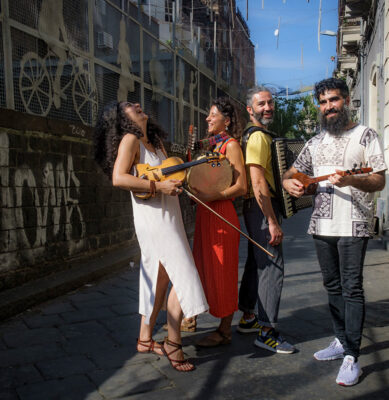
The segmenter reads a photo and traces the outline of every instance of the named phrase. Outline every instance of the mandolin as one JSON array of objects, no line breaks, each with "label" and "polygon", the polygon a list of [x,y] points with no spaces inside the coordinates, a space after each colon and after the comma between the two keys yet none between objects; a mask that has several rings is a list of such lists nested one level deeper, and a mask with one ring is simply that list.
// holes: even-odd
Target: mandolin
[{"label": "mandolin", "polygon": [[[323,181],[327,180],[331,176],[336,173],[321,176],[319,177],[312,177],[300,172],[296,172],[292,177],[292,179],[296,179],[300,181],[303,185],[306,194],[311,195],[315,194],[317,186],[317,183]],[[338,175],[344,176],[360,174],[364,174],[372,172],[372,168],[368,167],[364,168],[356,168],[356,164],[353,169],[344,171],[337,172]]]},{"label": "mandolin", "polygon": [[196,141],[197,135],[197,127],[195,127],[192,125],[189,126],[188,135],[188,141],[187,146],[186,157],[188,162],[192,161],[192,156],[191,152],[194,150],[194,146]]},{"label": "mandolin", "polygon": [[[135,167],[137,172],[137,176],[143,179],[158,181],[163,181],[169,179],[174,179],[182,181],[186,180],[186,169],[204,163],[210,163],[214,167],[219,167],[221,161],[225,159],[225,156],[216,152],[207,152],[203,158],[196,160],[184,163],[182,159],[178,157],[170,157],[166,159],[158,166],[151,166],[148,164],[136,164]],[[134,193],[137,197],[145,200],[151,197],[151,193],[147,192],[148,193]]]}]

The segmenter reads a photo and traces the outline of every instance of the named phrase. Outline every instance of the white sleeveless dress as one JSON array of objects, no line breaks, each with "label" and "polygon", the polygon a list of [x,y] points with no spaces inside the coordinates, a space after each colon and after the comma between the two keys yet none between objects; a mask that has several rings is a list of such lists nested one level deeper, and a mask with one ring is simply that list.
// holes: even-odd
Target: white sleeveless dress
[{"label": "white sleeveless dress", "polygon": [[[185,317],[192,317],[208,310],[208,306],[187,238],[183,223],[178,196],[171,196],[157,193],[155,197],[147,200],[141,200],[131,193],[135,228],[136,233],[141,250],[139,304],[139,313],[146,317],[146,324],[149,324],[150,317],[154,307],[159,261],[163,265],[177,294],[178,299]],[[152,166],[160,165],[166,157],[159,148],[156,154],[146,149],[140,141],[140,158],[139,163],[146,163]]]}]

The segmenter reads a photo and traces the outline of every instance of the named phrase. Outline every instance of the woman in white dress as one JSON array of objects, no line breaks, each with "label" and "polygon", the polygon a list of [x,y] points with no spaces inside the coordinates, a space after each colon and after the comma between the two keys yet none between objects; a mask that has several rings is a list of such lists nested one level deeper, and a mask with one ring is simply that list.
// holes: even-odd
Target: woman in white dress
[{"label": "woman in white dress", "polygon": [[[177,195],[181,192],[181,181],[172,179],[161,182],[148,181],[135,176],[135,163],[158,165],[167,157],[162,142],[165,133],[154,123],[150,122],[138,103],[117,102],[108,104],[104,109],[96,127],[94,136],[95,146],[95,158],[115,186],[131,191],[135,230],[141,250],[139,305],[141,320],[137,351],[143,353],[153,352],[160,355],[166,355],[174,369],[181,371],[190,371],[194,369],[194,365],[184,358],[181,341],[180,326],[183,316],[191,317],[208,310],[208,306],[186,236]],[[168,336],[163,343],[157,343],[151,338],[157,315],[165,300],[169,282],[173,285],[167,300]],[[151,192],[151,199],[142,200],[135,196],[136,192]]]}]

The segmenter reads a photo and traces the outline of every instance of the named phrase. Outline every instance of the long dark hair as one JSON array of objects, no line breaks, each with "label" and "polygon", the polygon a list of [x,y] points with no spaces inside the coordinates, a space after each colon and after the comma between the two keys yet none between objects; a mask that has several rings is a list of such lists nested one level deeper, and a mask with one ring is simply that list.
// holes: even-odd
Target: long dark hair
[{"label": "long dark hair", "polygon": [[230,124],[228,127],[228,134],[232,137],[236,139],[240,138],[242,133],[240,127],[237,115],[235,108],[231,102],[228,97],[218,97],[212,101],[211,106],[215,106],[222,115],[226,118],[228,117],[230,120]]},{"label": "long dark hair", "polygon": [[[139,138],[144,136],[139,126],[126,115],[125,110],[129,103],[125,102],[109,102],[103,109],[99,117],[95,128],[93,137],[94,145],[94,153],[95,161],[99,164],[106,175],[111,179],[114,164],[117,156],[119,144],[125,134],[133,134]],[[152,121],[148,120],[147,125],[147,133],[148,141],[157,149],[162,147],[162,141],[167,135],[159,126]]]}]

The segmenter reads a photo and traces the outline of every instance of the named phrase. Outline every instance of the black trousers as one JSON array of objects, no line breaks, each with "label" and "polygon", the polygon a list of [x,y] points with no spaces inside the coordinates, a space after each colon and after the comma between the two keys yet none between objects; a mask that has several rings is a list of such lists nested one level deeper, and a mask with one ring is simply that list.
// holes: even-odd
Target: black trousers
[{"label": "black trousers", "polygon": [[323,278],[323,283],[328,295],[328,301],[335,334],[342,344],[345,350],[344,355],[351,355],[357,358],[359,355],[363,325],[365,316],[365,302],[363,286],[363,266],[369,237],[341,237],[323,236],[313,235],[314,239],[317,255]]},{"label": "black trousers", "polygon": [[[268,222],[254,197],[245,200],[243,204],[243,212],[246,228],[250,237],[276,257],[272,258],[250,242],[248,242],[248,254],[239,292],[239,309],[244,312],[249,313],[255,313],[257,304],[258,312],[258,319],[260,324],[269,327],[274,326],[278,319],[278,314],[284,275],[284,264],[281,244],[277,246],[273,246],[269,245],[270,236]],[[272,200],[273,209],[280,224],[281,224],[282,218],[278,210],[278,206],[276,201]]]}]

